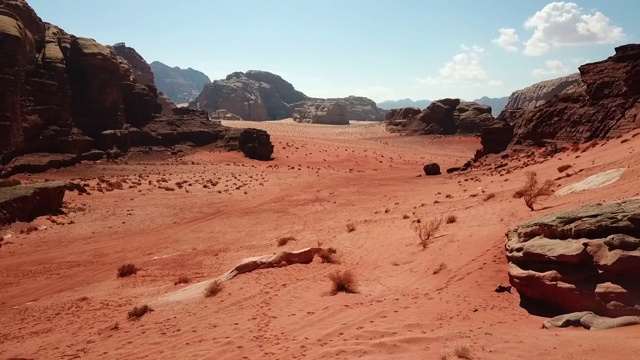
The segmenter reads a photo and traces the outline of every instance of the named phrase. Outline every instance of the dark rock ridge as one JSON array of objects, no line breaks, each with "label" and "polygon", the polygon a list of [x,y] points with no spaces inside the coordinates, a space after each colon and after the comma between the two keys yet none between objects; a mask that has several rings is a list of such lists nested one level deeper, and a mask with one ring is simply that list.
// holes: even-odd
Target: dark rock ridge
[{"label": "dark rock ridge", "polygon": [[184,69],[177,67],[170,67],[158,61],[154,61],[150,65],[155,77],[155,82],[159,90],[170,98],[174,102],[178,104],[188,103],[196,99],[203,89],[204,85],[211,82],[208,76],[201,72],[192,68]]},{"label": "dark rock ridge", "polygon": [[522,109],[533,109],[545,103],[572,86],[578,84],[580,81],[580,74],[576,73],[569,75],[536,83],[523,89],[515,91],[509,96],[503,109],[507,110]]},{"label": "dark rock ridge", "polygon": [[52,181],[50,182],[38,183],[5,187],[0,187],[0,225],[18,221],[30,222],[38,216],[57,213],[61,208],[65,192],[71,185],[66,182]]},{"label": "dark rock ridge", "polygon": [[589,205],[573,210],[547,215],[509,229],[505,249],[508,262],[510,282],[518,291],[524,303],[533,306],[542,304],[563,312],[591,311],[599,315],[615,317],[619,316],[640,315],[640,284],[636,276],[640,271],[640,198],[617,202]]},{"label": "dark rock ridge", "polygon": [[[0,3],[0,91],[0,173],[5,172],[2,167],[21,155],[33,153],[58,153],[79,156],[94,149],[111,150],[114,145],[124,151],[130,146],[148,144],[154,136],[135,136],[151,132],[144,128],[151,123],[175,121],[172,116],[160,117],[164,107],[159,102],[160,97],[154,84],[142,83],[152,81],[143,59],[132,49],[120,44],[111,49],[93,40],[74,36],[53,25],[42,22],[25,1],[9,0]],[[133,59],[134,66],[116,52],[120,51],[125,57]],[[189,132],[187,124],[181,126],[180,133]],[[204,125],[200,122],[193,132],[199,132]],[[120,138],[130,140],[117,143],[112,142]],[[210,137],[211,142],[219,141],[217,137]],[[214,124],[215,129],[220,130],[222,125]],[[176,141],[181,141],[185,136],[178,136]]]},{"label": "dark rock ridge", "polygon": [[489,126],[496,121],[491,114],[491,107],[473,102],[462,102],[458,99],[445,98],[432,102],[429,106],[420,112],[415,108],[391,109],[387,115],[387,128],[391,131],[412,134],[440,134],[444,135],[463,134],[479,134],[482,128]]},{"label": "dark rock ridge", "polygon": [[277,75],[263,71],[250,70],[245,73],[239,72],[232,73],[222,80],[216,80],[212,83],[205,85],[203,91],[194,102],[193,106],[213,113],[218,110],[224,109],[236,115],[245,120],[253,120],[258,121],[283,119],[291,117],[300,121],[327,124],[337,123],[344,124],[344,119],[335,121],[330,119],[335,117],[335,111],[330,113],[330,117],[323,117],[322,114],[339,102],[345,106],[347,120],[384,120],[385,112],[377,107],[372,100],[362,97],[350,96],[345,98],[329,99],[310,98],[301,92],[296,90],[291,84]]}]

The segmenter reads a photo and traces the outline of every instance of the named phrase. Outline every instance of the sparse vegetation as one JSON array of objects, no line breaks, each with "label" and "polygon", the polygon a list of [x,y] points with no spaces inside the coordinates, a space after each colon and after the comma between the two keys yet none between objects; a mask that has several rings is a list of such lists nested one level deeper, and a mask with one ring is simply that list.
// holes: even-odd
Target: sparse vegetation
[{"label": "sparse vegetation", "polygon": [[349,233],[355,231],[356,229],[355,225],[353,223],[349,222],[346,226],[347,230]]},{"label": "sparse vegetation", "polygon": [[277,246],[280,247],[285,246],[288,242],[293,241],[297,241],[297,239],[295,237],[291,236],[284,236],[286,237],[281,237],[277,239]]},{"label": "sparse vegetation", "polygon": [[331,295],[335,295],[339,292],[352,293],[357,293],[357,282],[355,276],[351,270],[345,270],[343,271],[336,271],[328,275],[328,277],[332,283]]},{"label": "sparse vegetation", "polygon": [[457,216],[453,214],[451,214],[447,216],[445,222],[447,224],[451,224],[456,222],[457,220]]},{"label": "sparse vegetation", "polygon": [[573,166],[569,164],[565,164],[560,166],[557,169],[558,172],[561,173],[571,168]]},{"label": "sparse vegetation", "polygon": [[495,196],[495,194],[493,193],[489,193],[487,194],[483,197],[483,201],[487,201],[494,198]]},{"label": "sparse vegetation", "polygon": [[438,232],[443,222],[443,218],[435,218],[424,224],[422,221],[416,221],[411,224],[412,230],[417,234],[420,239],[419,245],[423,248],[423,250],[427,248],[430,243],[431,238]]},{"label": "sparse vegetation", "polygon": [[471,355],[471,351],[469,347],[465,345],[460,345],[462,346],[457,346],[454,350],[454,354],[457,358],[461,359],[470,360],[472,359]]},{"label": "sparse vegetation", "polygon": [[403,219],[408,219],[411,217],[407,214],[404,214],[403,217]]},{"label": "sparse vegetation", "polygon": [[122,278],[130,276],[136,274],[139,269],[133,264],[129,263],[123,265],[118,268],[117,272],[118,272],[117,276],[118,278]]},{"label": "sparse vegetation", "polygon": [[153,311],[153,309],[147,305],[146,304],[139,307],[135,307],[131,310],[128,313],[128,318],[131,320],[136,320],[140,318],[149,312]]},{"label": "sparse vegetation", "polygon": [[180,276],[174,283],[174,285],[185,284],[189,283],[190,282],[190,278],[186,276],[182,275],[184,276]]},{"label": "sparse vegetation", "polygon": [[447,265],[443,262],[442,262],[433,270],[433,274],[435,275],[439,273],[447,268]]},{"label": "sparse vegetation", "polygon": [[223,289],[223,285],[221,281],[215,280],[209,284],[205,290],[205,295],[204,293],[205,298],[207,298],[215,296],[220,293]]},{"label": "sparse vegetation", "polygon": [[537,202],[540,197],[552,195],[553,193],[552,189],[555,184],[552,180],[547,180],[540,186],[535,172],[527,172],[527,178],[524,186],[514,194],[514,197],[520,197],[524,198],[525,203],[528,208],[533,211],[534,209],[533,205]]},{"label": "sparse vegetation", "polygon": [[321,249],[317,254],[317,255],[322,261],[322,263],[336,264],[339,263],[335,255],[338,251],[334,248],[330,247],[326,249]]}]

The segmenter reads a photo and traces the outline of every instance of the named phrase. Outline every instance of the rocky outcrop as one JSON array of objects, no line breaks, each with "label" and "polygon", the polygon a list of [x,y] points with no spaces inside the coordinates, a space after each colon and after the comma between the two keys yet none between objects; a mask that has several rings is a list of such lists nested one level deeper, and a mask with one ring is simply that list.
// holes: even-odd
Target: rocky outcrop
[{"label": "rocky outcrop", "polygon": [[462,102],[458,99],[445,98],[432,102],[427,108],[417,114],[415,108],[394,109],[390,111],[387,117],[387,127],[390,131],[407,133],[412,134],[440,134],[444,135],[463,134],[479,134],[482,128],[489,126],[494,123],[495,120],[491,114],[491,107],[471,102]]},{"label": "rocky outcrop", "polygon": [[576,312],[557,316],[544,322],[542,327],[546,329],[570,327],[569,326],[583,327],[590,330],[602,330],[634,325],[640,324],[640,317],[636,316],[624,316],[615,318],[599,316],[589,311],[583,312]]},{"label": "rocky outcrop", "polygon": [[174,102],[178,104],[185,104],[195,100],[203,89],[204,85],[211,82],[208,76],[201,72],[190,68],[186,69],[182,69],[178,67],[170,67],[158,61],[154,61],[149,65],[153,72],[158,90],[166,95]]},{"label": "rocky outcrop", "polygon": [[515,227],[508,231],[505,249],[509,265],[509,276],[511,285],[516,288],[525,302],[546,305],[564,312],[591,311],[599,315],[614,317],[640,315],[640,284],[637,280],[637,275],[640,271],[640,199],[631,199],[625,201],[585,206],[577,209],[544,216]]},{"label": "rocky outcrop", "polygon": [[487,105],[491,107],[491,112],[494,117],[498,116],[504,109],[507,103],[509,98],[508,96],[497,98],[492,98],[485,96],[481,97],[481,98],[471,101],[480,104]]},{"label": "rocky outcrop", "polygon": [[242,120],[242,118],[230,112],[225,109],[220,109],[208,115],[211,119],[220,120]]},{"label": "rocky outcrop", "polygon": [[31,221],[38,216],[57,213],[61,208],[65,192],[69,188],[70,184],[65,182],[53,181],[51,182],[37,183],[25,185],[19,185],[7,187],[0,187],[0,225],[10,223],[16,221],[23,221],[27,222]]},{"label": "rocky outcrop", "polygon": [[305,123],[340,125],[349,125],[349,120],[345,104],[340,101],[322,100],[316,100],[312,101],[307,101],[299,103],[293,105],[293,109],[292,117],[296,122]]},{"label": "rocky outcrop", "polygon": [[[148,124],[177,121],[170,116],[163,118],[160,114],[172,112],[171,106],[162,106],[162,97],[153,84],[153,78],[143,58],[134,50],[122,44],[109,48],[89,39],[74,36],[53,25],[41,21],[25,1],[10,0],[0,2],[0,97],[0,172],[5,176],[22,168],[37,169],[57,166],[61,161],[52,155],[50,161],[39,155],[37,161],[21,155],[36,153],[66,154],[75,158],[62,163],[74,163],[92,149],[109,150],[114,146],[123,151],[150,139],[159,139],[156,145],[165,143],[162,137],[144,136]],[[199,123],[191,132],[196,133],[206,125]],[[196,122],[190,122],[179,127],[187,129]],[[221,125],[217,124],[214,129],[219,131]],[[29,162],[39,165],[29,167]]]},{"label": "rocky outcrop", "polygon": [[513,138],[514,126],[503,120],[499,117],[495,122],[481,129],[480,137],[481,139],[481,149],[477,150],[473,160],[477,160],[489,154],[499,154],[507,149]]},{"label": "rocky outcrop", "polygon": [[329,101],[341,102],[345,105],[347,120],[364,121],[381,121],[385,119],[387,112],[377,107],[376,103],[372,100],[365,97],[355,96],[350,96],[343,98],[326,99]]},{"label": "rocky outcrop", "polygon": [[537,83],[523,89],[515,91],[508,98],[504,107],[505,110],[523,109],[533,109],[547,102],[570,87],[579,83],[580,81],[580,74],[576,73],[570,75]]},{"label": "rocky outcrop", "polygon": [[580,66],[580,82],[570,87],[552,99],[534,109],[514,111],[510,111],[507,121],[514,125],[514,137],[512,144],[516,145],[521,144],[545,145],[548,140],[582,143],[595,139],[614,138],[640,127],[640,66],[640,45],[632,44],[615,48],[615,55],[603,61]]}]

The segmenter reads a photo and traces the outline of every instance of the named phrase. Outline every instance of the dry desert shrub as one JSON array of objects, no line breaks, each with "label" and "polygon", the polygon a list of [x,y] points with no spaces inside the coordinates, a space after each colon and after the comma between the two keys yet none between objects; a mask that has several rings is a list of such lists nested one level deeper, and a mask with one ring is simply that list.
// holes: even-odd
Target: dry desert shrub
[{"label": "dry desert shrub", "polygon": [[462,346],[457,346],[454,350],[454,354],[457,358],[462,359],[469,360],[472,358],[471,355],[471,351],[469,347],[464,345],[460,345]]},{"label": "dry desert shrub", "polygon": [[288,242],[293,241],[297,241],[297,239],[295,237],[291,236],[284,236],[286,237],[281,237],[277,239],[277,246],[280,247],[285,246]]},{"label": "dry desert shrub", "polygon": [[351,293],[357,293],[357,282],[355,276],[351,270],[345,270],[343,271],[336,271],[328,275],[328,277],[332,284],[332,288],[330,292],[331,295],[335,295],[340,292]]},{"label": "dry desert shrub", "polygon": [[118,268],[117,273],[118,271],[117,276],[118,278],[122,278],[130,276],[136,274],[139,269],[133,264],[129,263],[123,265]]},{"label": "dry desert shrub", "polygon": [[221,281],[215,280],[209,284],[205,290],[205,295],[204,293],[205,298],[207,298],[215,296],[221,292],[223,288],[223,285]]},{"label": "dry desert shrub", "polygon": [[443,262],[441,262],[433,271],[432,273],[435,275],[439,273],[447,268],[447,265]]},{"label": "dry desert shrub", "polygon": [[569,164],[565,164],[560,166],[557,169],[558,172],[561,173],[571,168],[573,166]]},{"label": "dry desert shrub", "polygon": [[331,247],[326,249],[321,249],[317,254],[317,255],[322,261],[322,263],[336,264],[340,263],[339,262],[336,257],[337,250]]},{"label": "dry desert shrub", "polygon": [[423,250],[427,248],[430,243],[431,238],[438,232],[444,220],[440,217],[441,218],[435,218],[424,224],[422,221],[416,221],[411,224],[412,229],[418,236],[420,240],[419,245],[422,246]]},{"label": "dry desert shrub", "polygon": [[451,214],[447,216],[445,222],[447,224],[451,224],[456,222],[457,220],[457,216],[453,214]]},{"label": "dry desert shrub", "polygon": [[493,193],[489,193],[487,194],[483,197],[483,201],[487,201],[495,197],[495,194]]},{"label": "dry desert shrub", "polygon": [[356,229],[355,225],[353,223],[349,222],[346,226],[347,230],[349,233],[355,231]]},{"label": "dry desert shrub", "polygon": [[139,307],[135,307],[131,310],[128,313],[128,318],[131,320],[136,320],[140,318],[149,312],[153,311],[153,309],[147,305],[146,304]]},{"label": "dry desert shrub", "polygon": [[552,195],[553,191],[552,189],[555,184],[552,180],[545,180],[543,184],[540,185],[537,178],[537,174],[534,172],[527,172],[527,178],[523,187],[515,193],[514,192],[514,197],[520,198],[521,196],[524,200],[526,205],[529,209],[533,211],[534,209],[533,205],[538,201],[540,197]]},{"label": "dry desert shrub", "polygon": [[190,278],[186,276],[182,275],[184,276],[180,276],[174,283],[174,285],[185,284],[189,283],[190,282]]}]

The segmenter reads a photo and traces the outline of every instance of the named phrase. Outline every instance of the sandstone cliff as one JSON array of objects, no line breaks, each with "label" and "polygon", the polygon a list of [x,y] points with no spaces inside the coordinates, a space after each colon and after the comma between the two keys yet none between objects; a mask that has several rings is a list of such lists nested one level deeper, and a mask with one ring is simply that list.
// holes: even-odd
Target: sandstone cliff
[{"label": "sandstone cliff", "polygon": [[174,102],[178,104],[188,103],[194,100],[200,93],[203,89],[204,85],[211,82],[208,76],[201,72],[190,68],[186,69],[182,69],[178,67],[170,67],[158,61],[154,61],[150,65],[155,77],[155,82],[159,91],[163,92]]},{"label": "sandstone cliff", "polygon": [[550,100],[568,88],[580,82],[580,74],[577,73],[550,80],[540,82],[523,89],[515,91],[510,95],[504,107],[505,110],[522,109],[532,109]]}]

